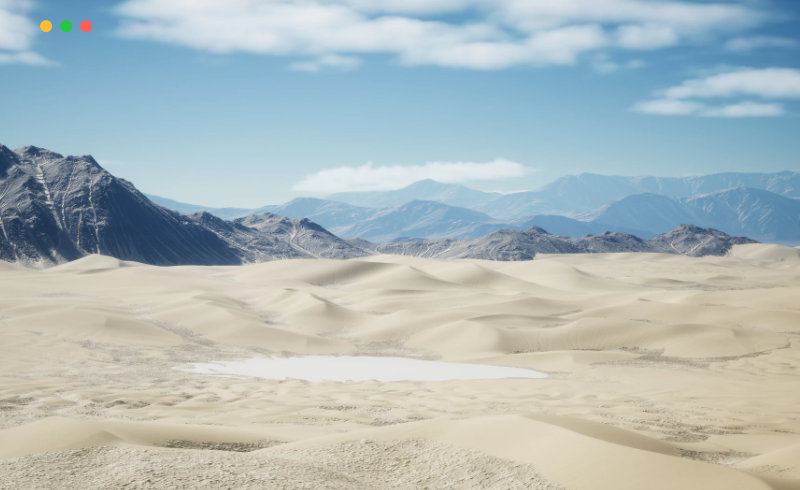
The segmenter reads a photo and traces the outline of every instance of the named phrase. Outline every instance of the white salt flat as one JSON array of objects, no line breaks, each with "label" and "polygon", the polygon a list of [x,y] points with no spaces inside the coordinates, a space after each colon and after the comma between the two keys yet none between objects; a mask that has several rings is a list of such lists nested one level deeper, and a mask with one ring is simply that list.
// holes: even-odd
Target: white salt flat
[{"label": "white salt flat", "polygon": [[546,374],[527,369],[484,365],[453,363],[393,357],[311,356],[300,356],[285,358],[255,358],[240,362],[192,363],[193,367],[188,369],[174,369],[201,374],[224,376],[249,376],[275,380],[298,379],[314,382],[325,381],[352,381],[356,382],[374,380],[383,382],[400,381],[437,381],[524,378],[538,379],[547,377]]}]

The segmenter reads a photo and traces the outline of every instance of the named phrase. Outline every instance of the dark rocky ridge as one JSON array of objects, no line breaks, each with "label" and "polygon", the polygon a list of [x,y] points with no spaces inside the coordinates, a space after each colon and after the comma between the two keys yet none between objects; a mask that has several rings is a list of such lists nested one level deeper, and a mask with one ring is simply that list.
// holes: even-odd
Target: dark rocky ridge
[{"label": "dark rocky ridge", "polygon": [[207,212],[202,212],[189,216],[194,221],[215,233],[233,247],[237,249],[246,262],[260,262],[281,259],[309,258],[344,259],[369,255],[369,253],[342,240],[308,219],[289,219],[267,213],[255,216],[250,216],[232,221],[225,221]]},{"label": "dark rocky ridge", "polygon": [[682,225],[677,229],[650,240],[644,240],[633,235],[619,232],[609,232],[577,238],[549,234],[541,228],[533,227],[524,231],[500,230],[478,239],[468,240],[441,239],[399,243],[372,244],[363,240],[349,240],[353,244],[377,253],[406,255],[435,258],[463,258],[510,261],[531,260],[538,254],[603,253],[641,252],[679,254],[697,257],[707,255],[724,255],[736,244],[758,243],[753,240],[743,237],[732,237],[716,230],[699,228],[693,225]]}]

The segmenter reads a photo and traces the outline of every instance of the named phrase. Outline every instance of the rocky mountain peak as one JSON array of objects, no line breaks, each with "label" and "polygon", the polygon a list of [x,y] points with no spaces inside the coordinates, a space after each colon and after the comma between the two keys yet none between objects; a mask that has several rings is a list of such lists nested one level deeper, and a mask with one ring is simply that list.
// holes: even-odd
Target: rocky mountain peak
[{"label": "rocky mountain peak", "polygon": [[689,234],[694,235],[703,235],[726,236],[730,236],[720,231],[710,228],[704,228],[697,226],[693,224],[681,224],[680,226],[673,230],[662,235],[685,235]]},{"label": "rocky mountain peak", "polygon": [[14,151],[21,158],[31,160],[37,162],[40,160],[53,160],[62,159],[65,157],[58,153],[45,149],[30,145],[18,149]]},{"label": "rocky mountain peak", "polygon": [[542,228],[537,226],[533,226],[524,231],[530,234],[536,234],[549,235],[551,234]]},{"label": "rocky mountain peak", "polygon": [[12,151],[4,145],[0,145],[0,176],[5,175],[8,170],[13,166],[19,163],[19,159],[17,155]]}]

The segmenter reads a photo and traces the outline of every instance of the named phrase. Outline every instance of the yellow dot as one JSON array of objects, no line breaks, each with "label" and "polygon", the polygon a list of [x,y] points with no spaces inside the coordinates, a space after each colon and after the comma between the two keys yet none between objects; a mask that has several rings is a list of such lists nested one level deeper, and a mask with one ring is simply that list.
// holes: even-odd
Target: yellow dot
[{"label": "yellow dot", "polygon": [[52,28],[52,24],[49,20],[45,20],[41,22],[40,27],[43,32],[50,32]]}]

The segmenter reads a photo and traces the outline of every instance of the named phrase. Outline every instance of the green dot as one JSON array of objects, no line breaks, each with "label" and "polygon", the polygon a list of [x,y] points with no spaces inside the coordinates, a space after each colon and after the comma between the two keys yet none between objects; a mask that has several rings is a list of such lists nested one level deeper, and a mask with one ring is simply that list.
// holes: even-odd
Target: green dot
[{"label": "green dot", "polygon": [[60,27],[63,32],[67,32],[71,31],[72,27],[72,23],[67,20],[65,20],[60,23]]}]

